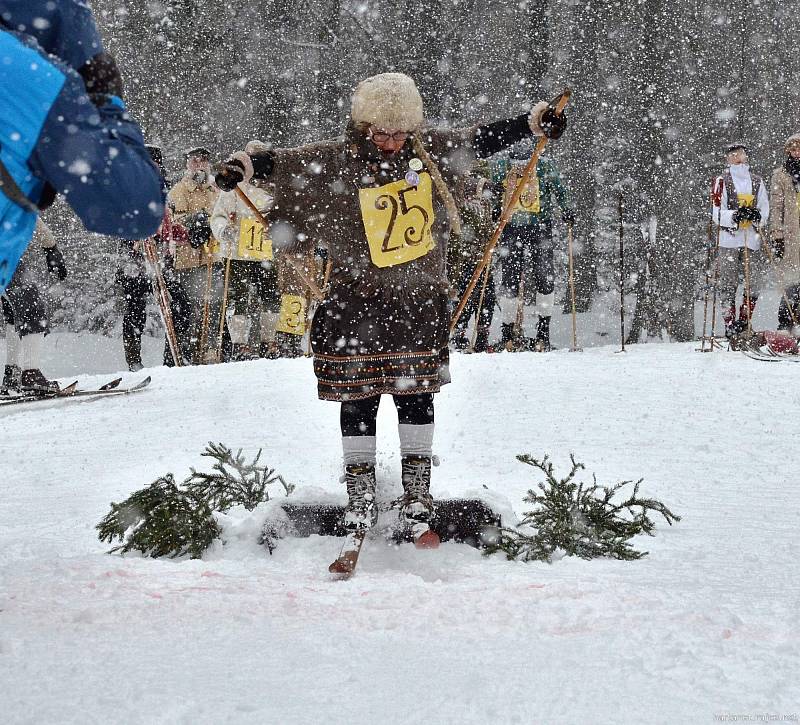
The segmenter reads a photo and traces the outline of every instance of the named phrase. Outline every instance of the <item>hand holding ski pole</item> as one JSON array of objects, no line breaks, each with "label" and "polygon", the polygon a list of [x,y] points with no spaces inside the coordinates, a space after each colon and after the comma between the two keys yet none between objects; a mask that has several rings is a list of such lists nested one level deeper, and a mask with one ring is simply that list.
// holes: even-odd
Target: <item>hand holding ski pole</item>
[{"label": "hand holding ski pole", "polygon": [[[506,203],[498,223],[484,251],[483,257],[477,266],[453,315],[450,328],[451,337],[481,275],[491,260],[492,255],[501,235],[530,179],[535,173],[539,158],[548,141],[548,136],[541,136],[538,140],[534,151],[523,173],[510,197]],[[560,117],[571,96],[571,89],[567,88],[551,103],[553,110],[549,112],[551,116]],[[543,123],[547,120],[543,115]]]}]

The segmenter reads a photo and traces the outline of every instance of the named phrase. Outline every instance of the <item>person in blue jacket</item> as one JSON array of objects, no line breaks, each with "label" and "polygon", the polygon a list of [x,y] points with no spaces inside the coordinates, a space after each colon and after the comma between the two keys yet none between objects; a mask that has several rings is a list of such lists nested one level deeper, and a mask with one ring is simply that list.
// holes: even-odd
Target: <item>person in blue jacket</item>
[{"label": "person in blue jacket", "polygon": [[145,238],[155,233],[164,214],[164,193],[159,172],[149,158],[140,128],[127,112],[122,97],[122,83],[114,58],[105,53],[90,7],[79,0],[0,0],[0,295],[5,291],[33,234],[39,210],[50,204],[57,193],[62,195],[89,231],[126,238]]}]

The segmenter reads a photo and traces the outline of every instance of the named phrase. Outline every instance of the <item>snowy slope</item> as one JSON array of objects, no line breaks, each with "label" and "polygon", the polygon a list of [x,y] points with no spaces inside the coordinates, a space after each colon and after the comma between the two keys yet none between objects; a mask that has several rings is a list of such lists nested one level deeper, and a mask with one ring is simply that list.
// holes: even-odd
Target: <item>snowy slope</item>
[{"label": "snowy slope", "polygon": [[[712,722],[716,714],[800,714],[800,661],[796,453],[799,368],[789,363],[763,364],[732,354],[700,355],[689,345],[648,345],[617,355],[611,347],[576,353],[454,356],[453,383],[437,399],[437,450],[443,464],[433,472],[436,496],[462,495],[484,486],[521,512],[523,494],[538,481],[514,456],[518,453],[551,454],[561,468],[573,451],[603,483],[643,476],[645,489],[683,516],[682,522],[638,543],[651,554],[639,562],[561,560],[553,565],[512,563],[452,543],[427,552],[368,543],[353,581],[330,583],[325,569],[337,550],[336,539],[286,540],[271,558],[256,545],[258,514],[229,522],[229,539],[200,561],[165,561],[107,555],[93,528],[110,506],[169,470],[182,479],[209,439],[264,455],[297,489],[298,498],[343,496],[339,474],[338,406],[316,400],[310,360],[279,360],[180,370],[152,369],[153,387],[135,397],[93,401],[55,401],[0,411],[3,474],[0,492],[0,704],[6,723],[613,723]],[[396,415],[385,400],[379,418],[379,485],[388,496],[399,488]],[[107,380],[106,375],[80,379],[85,384]]]}]

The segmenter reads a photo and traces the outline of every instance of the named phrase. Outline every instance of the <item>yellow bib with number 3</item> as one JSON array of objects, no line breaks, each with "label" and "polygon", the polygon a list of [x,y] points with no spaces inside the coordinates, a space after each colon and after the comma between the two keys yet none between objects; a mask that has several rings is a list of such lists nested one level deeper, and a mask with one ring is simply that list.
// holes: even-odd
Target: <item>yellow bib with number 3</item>
[{"label": "yellow bib with number 3", "polygon": [[248,218],[242,218],[240,224],[240,231],[238,245],[238,256],[245,259],[261,261],[269,260],[273,260],[273,253],[271,240],[265,236],[265,231],[263,225],[254,219]]},{"label": "yellow bib with number 3", "polygon": [[[540,213],[540,192],[538,176],[535,172],[528,182],[522,192],[517,202],[511,210],[512,213],[524,212],[527,213]],[[506,188],[506,203],[508,202],[522,177],[522,171],[518,169],[512,169],[507,175],[504,184]]]},{"label": "yellow bib with number 3", "polygon": [[281,296],[281,305],[279,319],[275,329],[280,332],[297,335],[302,335],[305,333],[306,321],[306,302],[305,298],[297,295],[285,294]]},{"label": "yellow bib with number 3", "polygon": [[403,264],[426,255],[436,246],[430,230],[434,221],[431,176],[427,173],[420,173],[418,186],[411,186],[404,180],[391,183],[378,188],[367,188],[358,190],[363,222],[372,261],[377,267],[383,268]]},{"label": "yellow bib with number 3", "polygon": [[[754,195],[752,194],[737,193],[738,201],[740,208],[745,207],[754,207]],[[745,220],[739,223],[739,228],[742,229],[751,227],[752,223],[748,220]]]}]

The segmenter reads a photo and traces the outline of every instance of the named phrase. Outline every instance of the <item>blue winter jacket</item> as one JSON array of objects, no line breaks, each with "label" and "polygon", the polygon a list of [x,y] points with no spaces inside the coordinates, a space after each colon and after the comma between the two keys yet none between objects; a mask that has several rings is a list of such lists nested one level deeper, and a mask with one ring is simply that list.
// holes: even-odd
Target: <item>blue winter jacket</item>
[{"label": "blue winter jacket", "polygon": [[[139,127],[128,115],[121,99],[114,97],[98,109],[87,96],[85,84],[76,71],[103,48],[90,8],[78,0],[0,0],[0,159],[20,189],[34,205],[39,202],[46,181],[65,198],[89,231],[131,239],[147,238],[156,232],[164,214],[164,197],[159,172],[150,159]],[[37,215],[9,198],[0,186],[0,294],[5,290],[33,233]]]}]

